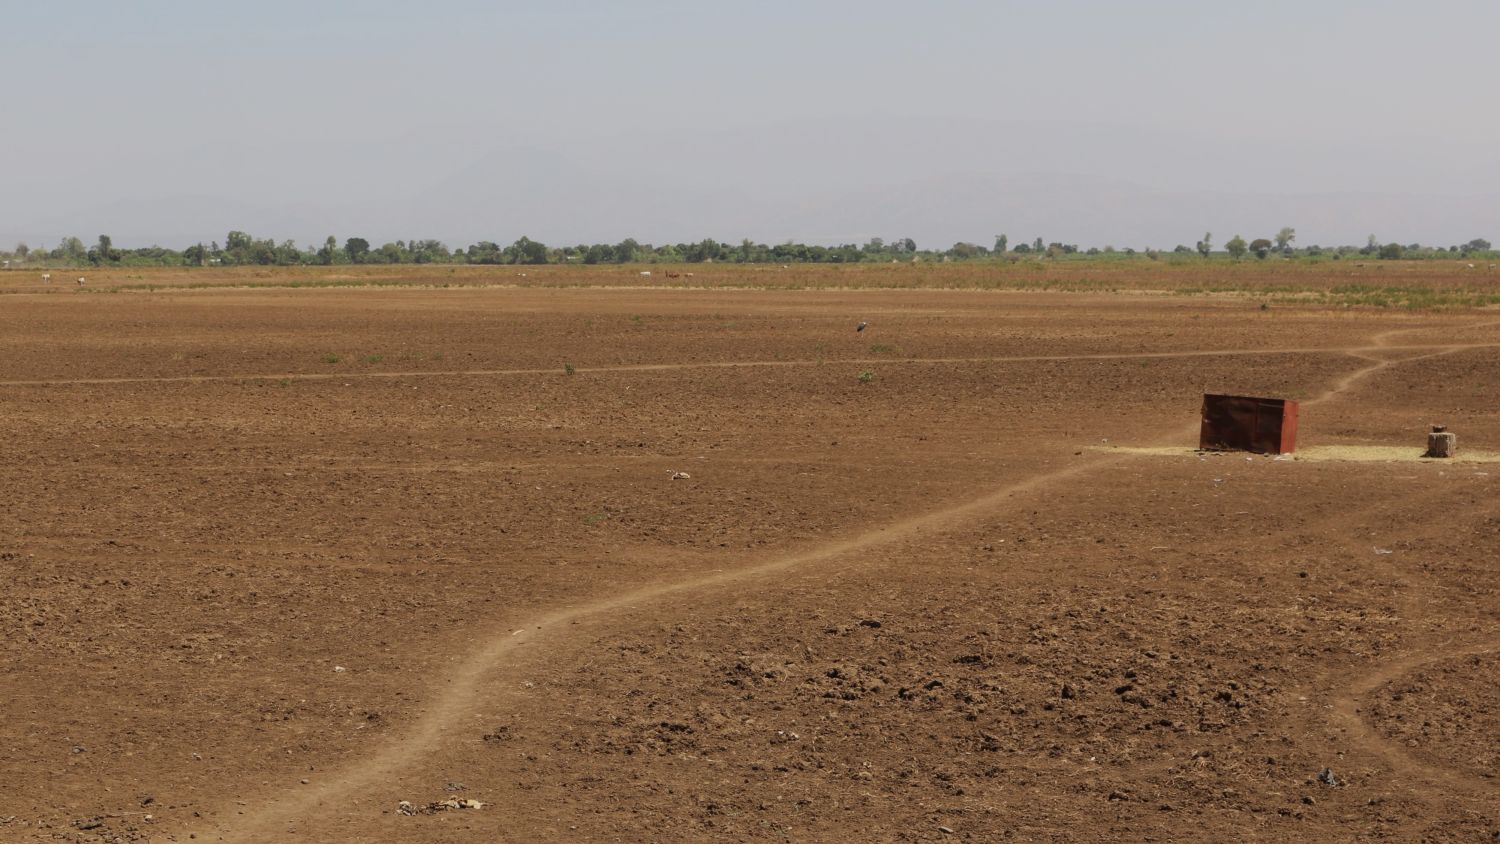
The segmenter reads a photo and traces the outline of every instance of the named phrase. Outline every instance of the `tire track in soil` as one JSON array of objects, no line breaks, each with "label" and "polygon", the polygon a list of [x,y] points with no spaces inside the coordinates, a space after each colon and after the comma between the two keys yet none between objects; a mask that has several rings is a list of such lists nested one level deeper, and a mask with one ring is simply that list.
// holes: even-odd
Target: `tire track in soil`
[{"label": "tire track in soil", "polygon": [[[1444,353],[1468,350],[1500,347],[1500,342],[1444,345],[1426,344],[1403,346],[1371,346],[1262,349],[1219,349],[1149,352],[1054,355],[913,358],[894,357],[809,360],[776,360],[576,366],[575,371],[580,374],[679,371],[699,369],[717,369],[877,365],[1023,363],[1257,356],[1304,354],[1345,354],[1363,357],[1366,352],[1437,349]],[[52,387],[144,384],[279,381],[319,381],[440,377],[495,377],[541,375],[554,375],[561,371],[559,367],[535,368],[504,369],[426,370],[361,372],[316,372],[256,374],[227,374],[0,380],[0,387]]]},{"label": "tire track in soil", "polygon": [[[676,595],[712,589],[888,545],[925,533],[962,525],[977,513],[990,512],[1019,494],[1130,460],[1129,454],[1095,460],[1088,460],[1012,483],[956,505],[902,519],[868,531],[740,568],[656,584],[563,608],[529,619],[517,628],[494,636],[440,685],[430,703],[403,735],[395,737],[363,758],[350,760],[341,769],[280,798],[266,800],[259,809],[235,818],[216,831],[200,830],[222,842],[258,842],[285,837],[288,826],[324,802],[338,801],[428,755],[446,738],[451,724],[465,722],[475,713],[481,682],[503,668],[506,657],[522,645],[567,641],[578,621]],[[1345,376],[1307,405],[1329,401],[1366,377],[1394,365],[1472,347],[1466,344],[1408,347],[1438,351],[1406,359],[1380,359]],[[1338,351],[1392,351],[1402,348],[1382,345],[1385,338],[1399,332],[1387,332],[1374,338],[1376,345]],[[1015,360],[1105,360],[1143,355],[1020,358]],[[1174,440],[1198,429],[1196,421],[1170,436]],[[687,369],[700,365],[654,365],[658,369]],[[1268,350],[1252,350],[1241,354],[1269,355]],[[1224,352],[1199,352],[1189,355],[1205,356]],[[1148,352],[1151,356],[1179,356]]]}]

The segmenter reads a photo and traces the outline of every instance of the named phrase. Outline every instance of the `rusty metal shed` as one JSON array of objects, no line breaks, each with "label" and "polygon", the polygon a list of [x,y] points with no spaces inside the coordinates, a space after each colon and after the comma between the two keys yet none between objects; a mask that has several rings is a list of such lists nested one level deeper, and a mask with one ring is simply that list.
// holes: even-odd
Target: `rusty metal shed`
[{"label": "rusty metal shed", "polygon": [[1282,399],[1206,394],[1203,400],[1199,448],[1206,450],[1230,450],[1269,454],[1292,453],[1295,449],[1299,405],[1296,401]]}]

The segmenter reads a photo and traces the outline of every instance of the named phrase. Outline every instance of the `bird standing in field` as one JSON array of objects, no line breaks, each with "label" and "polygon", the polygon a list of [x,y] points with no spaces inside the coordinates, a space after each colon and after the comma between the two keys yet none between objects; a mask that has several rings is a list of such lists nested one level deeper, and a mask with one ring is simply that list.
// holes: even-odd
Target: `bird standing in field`
[{"label": "bird standing in field", "polygon": [[858,324],[856,329],[857,333],[862,332],[867,328],[868,322],[862,321]]}]

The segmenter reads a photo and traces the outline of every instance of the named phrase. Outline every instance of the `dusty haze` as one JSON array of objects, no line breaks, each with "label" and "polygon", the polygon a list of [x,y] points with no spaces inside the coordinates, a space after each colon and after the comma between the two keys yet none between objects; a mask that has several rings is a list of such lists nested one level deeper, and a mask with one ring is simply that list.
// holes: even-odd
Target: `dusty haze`
[{"label": "dusty haze", "polygon": [[926,248],[1011,237],[1166,249],[1213,231],[1217,242],[1296,226],[1299,244],[1362,243],[1365,238],[1444,244],[1500,234],[1500,171],[1493,162],[1500,124],[1491,103],[1495,61],[1485,38],[1500,24],[1500,7],[1481,2],[1367,3],[1248,3],[1235,11],[1194,3],[898,3],[629,4],[344,3],[265,2],[233,12],[181,2],[11,4],[0,73],[12,80],[2,158],[9,165],[0,212],[0,244],[53,245],[61,236],[110,234],[123,246],[221,240],[228,229],[307,243],[331,234],[382,240],[435,237],[455,245],[528,236],[548,242],[735,240],[840,242],[911,236]]}]

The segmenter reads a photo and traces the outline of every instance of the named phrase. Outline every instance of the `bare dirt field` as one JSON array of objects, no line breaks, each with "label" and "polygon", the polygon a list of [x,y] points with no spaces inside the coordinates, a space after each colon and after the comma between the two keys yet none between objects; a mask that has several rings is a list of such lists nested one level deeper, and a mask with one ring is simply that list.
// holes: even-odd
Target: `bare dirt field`
[{"label": "bare dirt field", "polygon": [[[287,274],[103,272],[83,288],[0,283],[0,556],[0,840],[265,842],[1374,840],[1471,841],[1500,838],[1500,593],[1500,463],[1500,309],[1371,309],[1314,297],[1259,307],[1280,268],[1235,278],[1251,294],[1183,295],[1189,274],[1033,289],[966,268],[912,267],[853,272],[772,269],[710,270],[665,287],[629,271],[458,270],[371,270],[372,286],[327,286]],[[1191,453],[1204,391],[1301,399],[1301,440],[1319,460]],[[1475,290],[1456,270],[1391,265],[1403,289]],[[1417,460],[1434,421],[1459,433],[1459,461]],[[1332,292],[1341,282],[1331,269],[1293,286]]]}]

